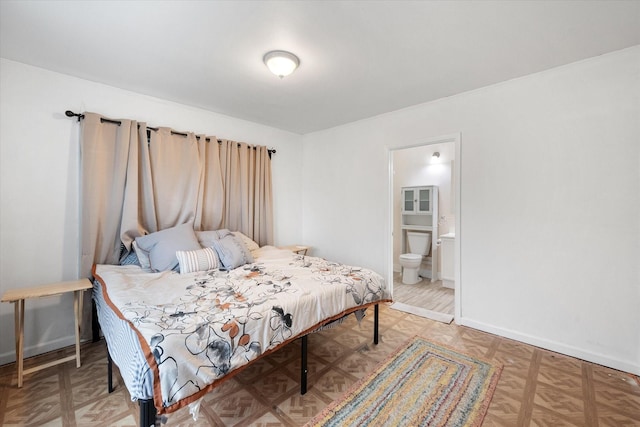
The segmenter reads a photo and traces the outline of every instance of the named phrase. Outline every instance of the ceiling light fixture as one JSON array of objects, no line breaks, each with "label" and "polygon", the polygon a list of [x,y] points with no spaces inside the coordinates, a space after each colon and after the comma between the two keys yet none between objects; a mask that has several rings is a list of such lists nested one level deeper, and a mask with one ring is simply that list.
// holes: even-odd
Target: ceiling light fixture
[{"label": "ceiling light fixture", "polygon": [[273,74],[281,78],[289,75],[296,70],[300,63],[299,57],[287,51],[275,50],[277,51],[271,51],[265,54],[263,58],[265,64]]},{"label": "ceiling light fixture", "polygon": [[436,151],[436,153],[435,151],[432,155],[432,157],[437,159],[438,158],[440,157],[440,153]]}]

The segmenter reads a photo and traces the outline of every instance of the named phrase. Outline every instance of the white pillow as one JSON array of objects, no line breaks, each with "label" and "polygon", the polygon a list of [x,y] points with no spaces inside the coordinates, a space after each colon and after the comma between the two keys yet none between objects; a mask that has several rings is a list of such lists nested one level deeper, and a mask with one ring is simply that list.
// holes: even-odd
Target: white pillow
[{"label": "white pillow", "polygon": [[241,239],[249,251],[253,251],[259,249],[259,245],[253,240],[244,234],[238,231],[234,231],[233,234]]},{"label": "white pillow", "polygon": [[212,248],[208,247],[203,249],[188,251],[176,251],[176,256],[179,263],[180,274],[190,273],[200,271],[206,271],[218,268],[219,262],[215,251]]}]

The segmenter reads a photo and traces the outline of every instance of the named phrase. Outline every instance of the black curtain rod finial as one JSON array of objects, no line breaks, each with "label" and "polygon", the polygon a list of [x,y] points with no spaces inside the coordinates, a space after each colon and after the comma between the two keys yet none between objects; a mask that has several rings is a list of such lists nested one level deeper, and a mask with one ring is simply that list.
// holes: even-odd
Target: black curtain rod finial
[{"label": "black curtain rod finial", "polygon": [[75,113],[69,110],[65,111],[65,113],[66,117],[76,117],[78,118],[78,122],[85,117],[84,116],[84,115],[79,113]]}]

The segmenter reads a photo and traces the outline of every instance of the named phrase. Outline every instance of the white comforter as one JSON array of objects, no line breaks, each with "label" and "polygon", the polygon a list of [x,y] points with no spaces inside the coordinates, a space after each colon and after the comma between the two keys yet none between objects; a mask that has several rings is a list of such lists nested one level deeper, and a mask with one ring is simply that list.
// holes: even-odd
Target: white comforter
[{"label": "white comforter", "polygon": [[228,272],[218,270],[183,275],[173,272],[152,273],[137,266],[96,265],[95,277],[102,282],[106,299],[119,316],[127,320],[136,328],[150,365],[156,371],[155,404],[170,412],[197,399],[216,384],[220,378],[302,333],[309,332],[327,321],[341,316],[357,307],[390,299],[389,293],[380,275],[367,269],[348,266],[313,257],[305,257],[271,247],[265,247],[255,252],[256,262]]}]

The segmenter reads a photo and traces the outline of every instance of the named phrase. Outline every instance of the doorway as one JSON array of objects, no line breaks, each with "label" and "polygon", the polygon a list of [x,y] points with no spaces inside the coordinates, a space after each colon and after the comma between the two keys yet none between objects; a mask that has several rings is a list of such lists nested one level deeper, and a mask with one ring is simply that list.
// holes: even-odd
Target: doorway
[{"label": "doorway", "polygon": [[[461,315],[460,296],[461,291],[460,274],[460,134],[454,134],[430,139],[411,145],[389,149],[389,201],[390,205],[389,244],[389,281],[393,293],[394,303],[392,307],[448,323],[453,319],[457,321]],[[437,210],[429,221],[433,221],[433,228],[426,232],[431,233],[432,244],[420,268],[421,281],[415,284],[403,283],[403,273],[399,258],[406,250],[406,237],[410,227],[406,224],[408,219],[403,213],[402,189],[408,187],[432,187],[437,188],[438,199],[436,204]]]}]

